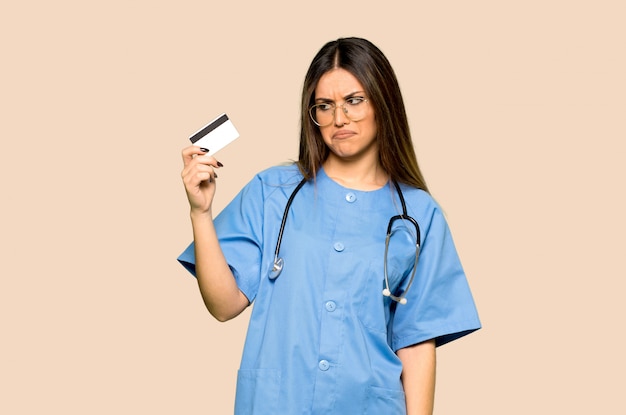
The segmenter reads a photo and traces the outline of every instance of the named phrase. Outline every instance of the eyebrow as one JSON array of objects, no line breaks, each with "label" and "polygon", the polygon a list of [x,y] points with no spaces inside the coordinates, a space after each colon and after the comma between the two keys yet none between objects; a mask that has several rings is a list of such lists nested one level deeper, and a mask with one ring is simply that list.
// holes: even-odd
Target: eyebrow
[{"label": "eyebrow", "polygon": [[[365,91],[356,91],[344,96],[343,99],[344,101],[355,96],[365,95]],[[321,97],[322,98],[317,98],[316,97],[315,102],[332,102],[334,103],[335,101],[329,98],[325,98]]]}]

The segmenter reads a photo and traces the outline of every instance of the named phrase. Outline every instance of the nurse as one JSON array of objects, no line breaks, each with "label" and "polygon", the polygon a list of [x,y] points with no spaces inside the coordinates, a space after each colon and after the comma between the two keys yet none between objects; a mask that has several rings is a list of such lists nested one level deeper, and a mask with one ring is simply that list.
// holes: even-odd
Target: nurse
[{"label": "nurse", "polygon": [[[302,95],[299,161],[287,166],[274,166],[257,174],[214,220],[211,206],[216,189],[216,172],[223,164],[194,145],[182,150],[184,165],[182,176],[190,207],[193,241],[177,260],[196,277],[206,308],[219,321],[230,320],[254,303],[237,381],[236,415],[355,414],[433,414],[437,347],[481,328],[471,292],[442,211],[431,197],[417,163],[399,85],[391,65],[377,46],[362,38],[342,38],[325,44],[313,59],[305,78]],[[284,268],[277,277],[274,267],[277,240]],[[281,235],[281,223],[286,212],[285,224]]]}]

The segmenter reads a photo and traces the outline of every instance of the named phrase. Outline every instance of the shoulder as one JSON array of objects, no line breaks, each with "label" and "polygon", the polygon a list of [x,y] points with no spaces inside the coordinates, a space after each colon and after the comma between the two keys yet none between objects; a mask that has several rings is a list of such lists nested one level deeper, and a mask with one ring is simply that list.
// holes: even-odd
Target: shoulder
[{"label": "shoulder", "polygon": [[445,216],[442,208],[438,202],[434,199],[432,195],[425,191],[411,186],[400,184],[405,199],[407,208],[409,215],[413,216],[425,230],[429,229],[433,224],[437,223],[445,228],[447,225]]},{"label": "shoulder", "polygon": [[408,207],[418,210],[426,211],[439,210],[441,209],[439,205],[433,197],[427,192],[421,189],[408,185],[400,184],[400,186]]},{"label": "shoulder", "polygon": [[265,184],[274,186],[277,185],[287,185],[293,182],[296,184],[302,179],[302,175],[295,163],[279,165],[270,167],[258,173],[254,178]]},{"label": "shoulder", "polygon": [[244,195],[252,193],[262,195],[261,199],[265,200],[277,191],[281,190],[285,192],[296,187],[303,177],[295,163],[273,166],[259,172],[253,178],[242,191]]}]

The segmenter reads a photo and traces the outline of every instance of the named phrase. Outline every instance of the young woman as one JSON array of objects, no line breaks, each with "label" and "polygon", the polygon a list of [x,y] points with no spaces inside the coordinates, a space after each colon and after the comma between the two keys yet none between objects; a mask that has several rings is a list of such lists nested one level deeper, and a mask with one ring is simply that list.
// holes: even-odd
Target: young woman
[{"label": "young woman", "polygon": [[180,263],[196,276],[207,309],[220,321],[230,320],[254,302],[238,378],[235,414],[432,414],[434,400],[436,347],[481,328],[470,290],[442,211],[429,194],[415,156],[402,97],[393,69],[381,51],[369,41],[358,38],[343,38],[327,43],[315,56],[306,75],[302,97],[299,161],[291,165],[272,167],[258,174],[214,220],[211,207],[216,187],[215,172],[222,164],[199,147],[191,146],[183,150],[184,169],[182,175],[190,205],[194,242],[179,256]]}]

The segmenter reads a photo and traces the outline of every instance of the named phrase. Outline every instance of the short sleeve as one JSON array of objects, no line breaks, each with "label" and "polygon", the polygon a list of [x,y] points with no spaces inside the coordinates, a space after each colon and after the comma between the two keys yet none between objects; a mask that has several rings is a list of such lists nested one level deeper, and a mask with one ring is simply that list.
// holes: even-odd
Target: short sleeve
[{"label": "short sleeve", "polygon": [[450,230],[440,209],[437,207],[431,211],[431,216],[422,220],[422,245],[414,281],[406,295],[407,303],[396,305],[391,328],[391,347],[396,350],[435,338],[437,347],[480,329],[481,325],[470,288],[453,241]]},{"label": "short sleeve", "polygon": [[[214,222],[221,248],[237,282],[238,286],[251,303],[255,298],[259,288],[263,238],[263,187],[258,175],[243,188],[235,198],[219,213]],[[195,248],[193,241],[180,255],[177,259],[182,266],[195,276]]]}]

